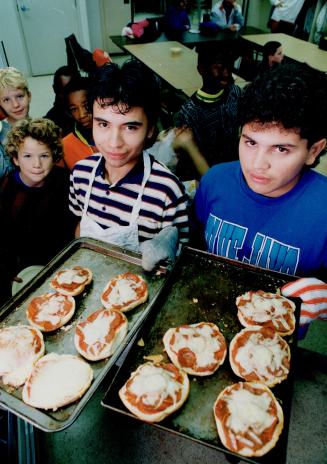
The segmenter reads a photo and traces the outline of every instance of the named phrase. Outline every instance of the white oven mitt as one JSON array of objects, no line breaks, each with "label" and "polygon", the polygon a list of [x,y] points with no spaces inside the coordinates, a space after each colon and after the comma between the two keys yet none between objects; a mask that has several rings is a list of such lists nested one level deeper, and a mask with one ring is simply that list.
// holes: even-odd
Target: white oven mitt
[{"label": "white oven mitt", "polygon": [[178,245],[178,231],[177,227],[173,226],[168,226],[163,229],[153,238],[144,242],[140,245],[140,249],[142,253],[142,266],[144,270],[148,271],[152,271],[160,262],[164,260],[168,262],[168,265],[174,263]]},{"label": "white oven mitt", "polygon": [[301,278],[295,281],[285,284],[281,289],[282,294],[286,297],[290,296],[293,297],[298,297],[302,299],[300,314],[300,325],[298,333],[298,339],[303,339],[311,322],[316,319],[327,319],[327,284],[322,281],[315,278]]}]

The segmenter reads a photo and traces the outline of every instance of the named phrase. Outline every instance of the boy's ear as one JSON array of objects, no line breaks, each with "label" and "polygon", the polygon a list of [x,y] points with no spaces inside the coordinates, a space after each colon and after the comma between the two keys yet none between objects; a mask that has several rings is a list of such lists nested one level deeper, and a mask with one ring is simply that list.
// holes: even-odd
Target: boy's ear
[{"label": "boy's ear", "polygon": [[313,165],[319,155],[325,148],[327,143],[327,139],[325,138],[322,139],[316,142],[310,147],[308,157],[305,164],[308,165]]},{"label": "boy's ear", "polygon": [[153,137],[155,127],[153,126],[151,127],[150,127],[147,134],[147,138],[150,139],[151,139],[152,135]]},{"label": "boy's ear", "polygon": [[18,167],[19,167],[19,162],[17,157],[13,157],[12,159],[14,164]]}]

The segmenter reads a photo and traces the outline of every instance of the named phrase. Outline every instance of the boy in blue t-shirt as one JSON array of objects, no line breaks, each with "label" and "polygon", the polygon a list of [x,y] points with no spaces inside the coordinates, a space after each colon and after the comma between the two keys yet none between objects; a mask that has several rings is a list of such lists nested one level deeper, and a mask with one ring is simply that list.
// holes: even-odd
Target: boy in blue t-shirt
[{"label": "boy in blue t-shirt", "polygon": [[310,169],[316,162],[326,146],[327,128],[327,78],[304,65],[293,64],[279,67],[269,73],[260,75],[246,88],[242,98],[240,114],[241,135],[239,145],[239,161],[217,165],[210,169],[201,180],[194,202],[195,220],[193,235],[204,239],[206,248],[209,252],[264,268],[293,275],[325,278],[327,265],[327,211],[325,203],[327,196],[327,178]]}]

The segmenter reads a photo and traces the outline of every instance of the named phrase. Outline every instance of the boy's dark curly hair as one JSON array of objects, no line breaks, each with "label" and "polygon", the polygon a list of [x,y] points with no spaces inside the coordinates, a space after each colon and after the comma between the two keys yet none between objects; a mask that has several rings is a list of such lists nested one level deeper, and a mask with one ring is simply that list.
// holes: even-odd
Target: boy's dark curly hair
[{"label": "boy's dark curly hair", "polygon": [[97,69],[94,73],[89,91],[89,106],[92,110],[94,101],[105,107],[107,105],[116,107],[123,115],[133,107],[142,107],[149,121],[150,126],[156,124],[160,109],[160,98],[158,81],[154,73],[141,63],[133,59],[127,61],[120,67],[116,64],[112,63]]},{"label": "boy's dark curly hair", "polygon": [[54,164],[63,158],[63,150],[61,134],[61,129],[51,120],[44,118],[31,119],[29,118],[18,121],[11,129],[8,133],[5,148],[10,157],[17,160],[19,149],[21,145],[28,136],[47,146],[52,154]]},{"label": "boy's dark curly hair", "polygon": [[241,102],[239,115],[241,127],[248,123],[255,122],[263,124],[274,123],[282,126],[286,129],[293,129],[298,132],[301,138],[307,140],[309,148],[317,141],[327,137],[327,77],[322,73],[316,71],[307,65],[299,64],[285,64],[265,73],[259,75],[245,88]]}]

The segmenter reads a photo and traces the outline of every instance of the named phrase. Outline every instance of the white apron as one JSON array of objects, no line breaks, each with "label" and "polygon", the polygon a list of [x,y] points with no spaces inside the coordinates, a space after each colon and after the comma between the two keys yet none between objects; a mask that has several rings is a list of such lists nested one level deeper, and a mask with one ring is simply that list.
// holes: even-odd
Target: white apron
[{"label": "white apron", "polygon": [[97,167],[100,163],[102,158],[100,158],[98,163],[95,166],[91,174],[89,185],[85,196],[84,205],[81,222],[80,223],[80,237],[89,237],[104,241],[130,250],[139,252],[138,226],[137,222],[141,205],[141,202],[144,189],[146,183],[149,178],[151,169],[149,154],[143,151],[144,173],[143,179],[138,197],[135,202],[132,210],[130,222],[128,226],[113,225],[105,229],[101,227],[98,223],[88,216],[87,212],[91,191],[93,184]]}]

